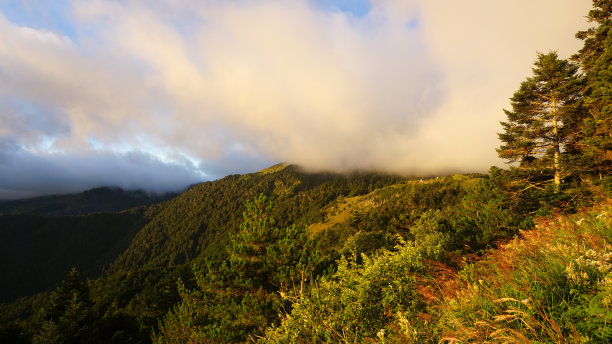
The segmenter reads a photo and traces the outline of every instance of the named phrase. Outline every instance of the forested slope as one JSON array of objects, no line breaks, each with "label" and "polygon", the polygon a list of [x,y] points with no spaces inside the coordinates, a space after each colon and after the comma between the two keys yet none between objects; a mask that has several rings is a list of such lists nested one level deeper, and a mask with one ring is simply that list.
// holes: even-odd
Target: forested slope
[{"label": "forested slope", "polygon": [[136,208],[125,212],[105,214],[101,213],[79,216],[71,216],[52,218],[45,218],[33,215],[21,215],[5,214],[0,216],[0,274],[2,278],[0,285],[0,301],[9,301],[19,297],[31,295],[38,292],[50,289],[62,279],[72,267],[76,267],[87,277],[94,278],[100,276],[103,267],[113,261],[119,254],[125,250],[132,238],[147,221],[147,216],[144,208]]}]

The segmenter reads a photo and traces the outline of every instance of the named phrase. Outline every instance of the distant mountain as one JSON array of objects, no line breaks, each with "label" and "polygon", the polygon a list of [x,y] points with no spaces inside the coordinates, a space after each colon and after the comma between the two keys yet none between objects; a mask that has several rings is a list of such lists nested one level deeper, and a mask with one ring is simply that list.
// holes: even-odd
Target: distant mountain
[{"label": "distant mountain", "polygon": [[83,215],[95,212],[115,212],[124,210],[139,206],[147,206],[176,197],[177,193],[154,194],[139,190],[124,190],[120,188],[110,187],[101,187],[74,194],[54,195],[0,202],[0,214],[25,214],[46,216],[53,217],[71,215]]}]

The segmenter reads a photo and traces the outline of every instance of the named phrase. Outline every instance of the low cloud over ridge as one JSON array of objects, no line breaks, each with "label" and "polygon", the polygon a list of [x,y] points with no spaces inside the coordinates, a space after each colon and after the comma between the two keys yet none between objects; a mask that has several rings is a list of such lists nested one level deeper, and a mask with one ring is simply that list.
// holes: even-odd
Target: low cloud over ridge
[{"label": "low cloud over ridge", "polygon": [[11,148],[4,147],[0,154],[0,199],[26,198],[46,194],[56,194],[77,192],[97,186],[114,186],[129,190],[140,189],[156,193],[162,193],[172,191],[182,191],[188,184],[202,182],[202,177],[194,167],[189,168],[188,164],[164,163],[159,161],[154,157],[140,153],[113,154],[105,152],[87,152],[83,154],[70,153],[38,154],[24,150],[15,146]]},{"label": "low cloud over ridge", "polygon": [[[64,19],[74,30],[70,33],[16,23],[0,13],[0,138],[0,156],[11,157],[0,161],[0,196],[30,190],[76,185],[85,188],[102,182],[122,186],[122,175],[135,176],[152,169],[143,181],[168,188],[226,174],[252,171],[278,161],[288,161],[316,169],[374,168],[397,172],[420,173],[485,170],[492,164],[501,165],[496,156],[498,123],[508,98],[529,73],[537,51],[557,50],[567,57],[581,45],[572,35],[584,27],[589,3],[570,0],[515,1],[505,4],[482,0],[450,1],[371,1],[371,10],[362,16],[307,0],[205,1],[103,1],[71,2]],[[85,166],[103,166],[109,161],[120,165],[124,172],[101,177]],[[63,166],[74,172],[60,182],[42,171],[48,163],[56,170]]]}]

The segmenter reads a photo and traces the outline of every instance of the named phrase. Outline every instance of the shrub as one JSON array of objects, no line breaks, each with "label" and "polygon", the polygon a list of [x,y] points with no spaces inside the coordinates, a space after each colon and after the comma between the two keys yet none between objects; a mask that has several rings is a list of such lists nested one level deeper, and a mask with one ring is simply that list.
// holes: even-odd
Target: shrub
[{"label": "shrub", "polygon": [[422,310],[424,305],[416,290],[418,273],[425,268],[424,261],[428,254],[411,242],[402,243],[397,248],[396,252],[382,250],[372,257],[362,256],[363,264],[358,266],[354,259],[340,259],[338,270],[331,278],[323,279],[313,286],[309,294],[295,300],[292,311],[284,317],[281,326],[269,329],[263,342],[270,343],[352,343],[383,338],[388,335],[401,330],[396,324]]}]

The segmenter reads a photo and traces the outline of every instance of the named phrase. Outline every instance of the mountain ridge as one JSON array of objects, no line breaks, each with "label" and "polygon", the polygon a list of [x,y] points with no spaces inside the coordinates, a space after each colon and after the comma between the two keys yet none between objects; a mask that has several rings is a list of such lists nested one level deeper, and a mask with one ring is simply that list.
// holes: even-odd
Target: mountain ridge
[{"label": "mountain ridge", "polygon": [[12,200],[5,200],[0,203],[0,214],[24,214],[37,215],[49,217],[54,217],[70,215],[85,215],[89,213],[100,212],[116,212],[139,206],[147,206],[164,201],[177,196],[181,193],[171,192],[160,194],[152,193],[141,190],[127,190],[117,187],[103,186],[77,193],[59,194]]}]

